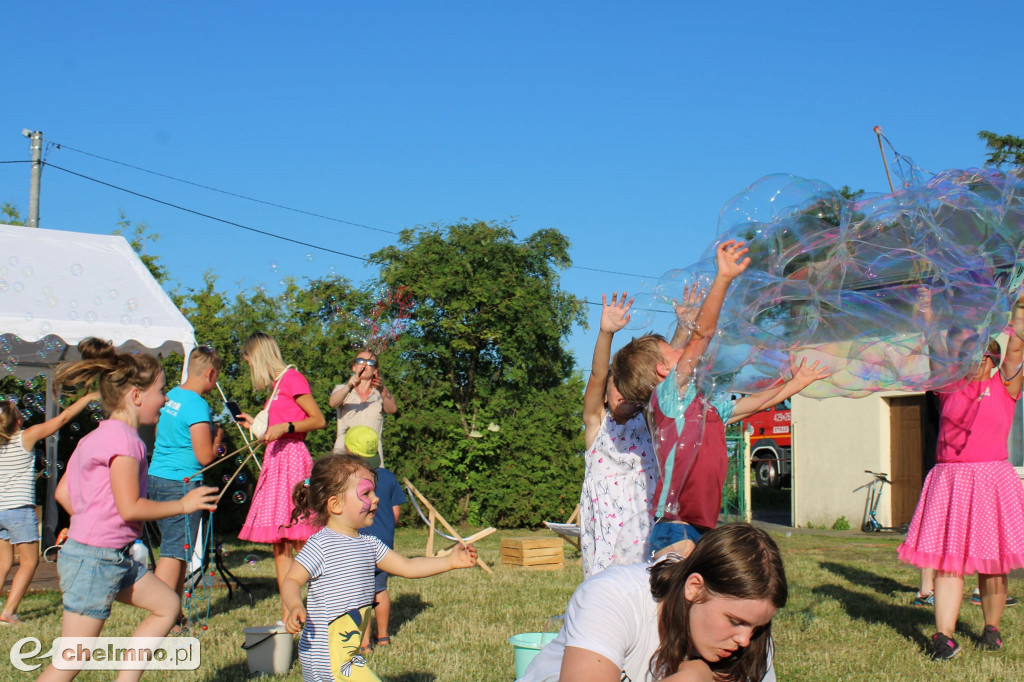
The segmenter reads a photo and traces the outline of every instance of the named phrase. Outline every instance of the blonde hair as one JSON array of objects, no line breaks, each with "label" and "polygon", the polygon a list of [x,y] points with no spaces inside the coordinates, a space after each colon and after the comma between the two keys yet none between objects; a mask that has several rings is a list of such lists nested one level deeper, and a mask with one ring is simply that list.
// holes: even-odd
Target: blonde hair
[{"label": "blonde hair", "polygon": [[616,388],[626,401],[636,403],[647,403],[655,386],[658,382],[657,365],[664,362],[660,345],[666,341],[663,336],[656,334],[648,334],[632,340],[616,352],[612,361],[611,372]]},{"label": "blonde hair", "polygon": [[219,353],[211,347],[206,345],[201,345],[193,349],[190,354],[188,361],[188,374],[199,373],[208,368],[211,368],[219,372],[221,369],[223,362]]},{"label": "blonde hair", "polygon": [[55,388],[62,385],[74,386],[82,384],[89,385],[94,379],[98,381],[104,415],[108,416],[121,407],[127,392],[134,387],[144,390],[152,386],[163,373],[162,367],[156,358],[147,354],[119,353],[109,357],[103,356],[59,365],[54,373],[53,380]]},{"label": "blonde hair", "polygon": [[251,369],[251,381],[254,390],[262,390],[273,385],[286,366],[277,343],[271,336],[261,332],[256,332],[245,341],[242,347],[242,357],[247,359]]}]

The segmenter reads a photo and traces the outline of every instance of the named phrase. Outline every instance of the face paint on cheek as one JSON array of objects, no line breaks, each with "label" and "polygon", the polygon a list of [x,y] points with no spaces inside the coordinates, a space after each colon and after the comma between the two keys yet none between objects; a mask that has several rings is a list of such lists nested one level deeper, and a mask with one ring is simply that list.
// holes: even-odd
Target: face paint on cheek
[{"label": "face paint on cheek", "polygon": [[363,505],[361,512],[365,514],[369,511],[373,503],[367,495],[374,490],[375,486],[372,480],[364,479],[359,479],[357,486],[357,496],[363,501]]}]

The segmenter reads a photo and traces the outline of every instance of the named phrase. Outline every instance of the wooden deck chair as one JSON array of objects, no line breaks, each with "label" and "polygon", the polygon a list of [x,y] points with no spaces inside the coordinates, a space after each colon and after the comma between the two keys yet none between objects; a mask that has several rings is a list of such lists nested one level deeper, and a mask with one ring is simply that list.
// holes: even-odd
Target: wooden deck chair
[{"label": "wooden deck chair", "polygon": [[547,527],[567,542],[576,547],[579,552],[580,548],[580,538],[581,530],[578,523],[581,505],[577,504],[575,509],[567,521],[563,523],[544,522]]},{"label": "wooden deck chair", "polygon": [[[465,538],[461,537],[433,506],[411,483],[407,478],[403,478],[403,482],[409,493],[409,498],[420,517],[428,526],[428,533],[426,549],[426,556],[444,556],[450,553],[454,546],[434,552],[434,533],[454,543],[471,544],[495,532],[495,528],[489,527]],[[489,574],[494,574],[487,564],[478,556],[476,564]],[[447,535],[438,530],[434,524],[438,522],[452,535]],[[417,498],[428,511],[426,516],[418,503]]]}]

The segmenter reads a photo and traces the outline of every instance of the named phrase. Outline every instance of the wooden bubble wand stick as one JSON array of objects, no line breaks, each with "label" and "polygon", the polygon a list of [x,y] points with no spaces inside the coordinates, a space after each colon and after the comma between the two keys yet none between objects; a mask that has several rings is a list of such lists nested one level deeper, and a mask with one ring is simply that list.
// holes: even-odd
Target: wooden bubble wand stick
[{"label": "wooden bubble wand stick", "polygon": [[227,481],[224,486],[224,487],[216,499],[214,505],[217,506],[224,495],[230,487],[233,481],[240,473],[250,458],[255,456],[255,451],[250,451],[243,461]]},{"label": "wooden bubble wand stick", "polygon": [[889,169],[882,144],[882,132],[881,127],[876,125],[873,129],[876,135],[886,174],[891,193],[895,193]]},{"label": "wooden bubble wand stick", "polygon": [[[200,470],[194,474],[190,478],[202,473],[220,464],[247,449],[253,447],[251,443],[247,443],[247,444],[236,450],[221,457]],[[255,448],[262,447],[266,443],[261,442],[255,443]],[[251,455],[256,454],[252,451]]]}]

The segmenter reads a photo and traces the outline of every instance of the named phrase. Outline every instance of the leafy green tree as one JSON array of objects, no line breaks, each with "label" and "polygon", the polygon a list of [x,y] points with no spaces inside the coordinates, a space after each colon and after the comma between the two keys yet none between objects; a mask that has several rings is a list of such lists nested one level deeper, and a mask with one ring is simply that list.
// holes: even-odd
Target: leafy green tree
[{"label": "leafy green tree", "polygon": [[508,526],[537,524],[545,518],[567,517],[578,497],[582,466],[581,378],[573,372],[573,358],[563,342],[574,324],[585,324],[582,302],[559,288],[559,270],[570,266],[568,240],[555,229],[540,230],[520,242],[507,224],[479,222],[403,230],[398,243],[372,254],[371,261],[381,267],[380,281],[388,287],[404,287],[414,302],[411,329],[392,346],[381,368],[399,402],[399,413],[384,427],[385,455],[398,474],[410,477],[444,512],[462,520]]},{"label": "leafy green tree", "polygon": [[985,165],[999,167],[1006,165],[1013,166],[1024,166],[1024,138],[1008,135],[1000,135],[984,130],[978,132],[978,137],[985,142],[989,152]]},{"label": "leafy green tree", "polygon": [[25,226],[26,222],[22,218],[19,211],[15,205],[9,202],[6,202],[0,205],[0,222],[11,225]]},{"label": "leafy green tree", "polygon": [[116,227],[112,234],[125,236],[130,245],[159,284],[164,285],[169,281],[170,277],[167,267],[160,263],[159,257],[145,252],[148,243],[154,243],[159,240],[160,234],[149,231],[147,223],[134,223],[128,219],[122,209],[119,214],[119,219]]}]

